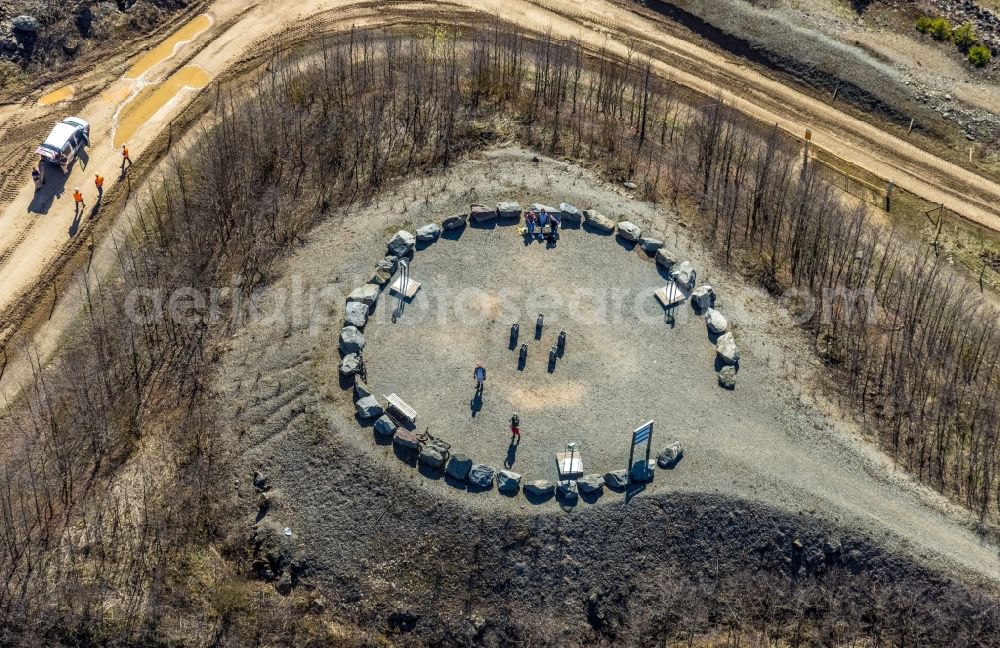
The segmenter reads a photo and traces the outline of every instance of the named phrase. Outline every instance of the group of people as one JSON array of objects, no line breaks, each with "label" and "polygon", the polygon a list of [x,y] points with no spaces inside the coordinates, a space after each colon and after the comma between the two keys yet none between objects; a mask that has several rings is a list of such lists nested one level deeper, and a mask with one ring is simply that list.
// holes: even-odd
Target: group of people
[{"label": "group of people", "polygon": [[[546,209],[542,209],[537,211],[528,211],[525,216],[526,221],[527,233],[529,239],[536,239],[542,241],[547,239],[549,243],[554,243],[558,237],[558,228],[560,223],[556,215],[547,213]],[[544,231],[547,226],[549,231]]]},{"label": "group of people", "polygon": [[[31,175],[37,192],[45,183],[44,172],[44,159],[36,167],[32,169]],[[73,192],[74,206],[74,218],[77,218],[83,211],[85,207],[84,198],[82,193],[79,187],[75,187]],[[94,181],[97,192],[97,201],[99,206],[103,197],[104,177],[97,172]],[[123,177],[127,166],[131,166],[132,162],[129,155],[129,151],[126,144],[123,144],[121,151],[122,159],[121,172]]]}]

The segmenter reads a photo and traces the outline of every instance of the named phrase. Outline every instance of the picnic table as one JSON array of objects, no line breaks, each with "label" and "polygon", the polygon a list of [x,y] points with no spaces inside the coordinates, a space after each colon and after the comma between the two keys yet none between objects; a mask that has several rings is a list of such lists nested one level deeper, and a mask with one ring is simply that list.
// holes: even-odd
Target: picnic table
[{"label": "picnic table", "polygon": [[417,412],[407,404],[396,394],[394,393],[387,395],[383,395],[387,402],[389,408],[393,411],[400,417],[412,425],[414,424],[417,417]]}]

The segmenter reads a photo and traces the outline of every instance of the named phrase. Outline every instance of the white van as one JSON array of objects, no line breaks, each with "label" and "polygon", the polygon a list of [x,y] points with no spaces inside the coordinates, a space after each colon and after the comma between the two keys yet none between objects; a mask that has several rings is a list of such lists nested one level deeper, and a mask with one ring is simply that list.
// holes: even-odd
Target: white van
[{"label": "white van", "polygon": [[89,135],[90,127],[89,123],[78,117],[69,117],[64,119],[55,126],[42,145],[36,149],[36,153],[40,155],[43,162],[48,161],[60,166],[65,174],[69,168],[80,152],[85,146],[89,145]]}]

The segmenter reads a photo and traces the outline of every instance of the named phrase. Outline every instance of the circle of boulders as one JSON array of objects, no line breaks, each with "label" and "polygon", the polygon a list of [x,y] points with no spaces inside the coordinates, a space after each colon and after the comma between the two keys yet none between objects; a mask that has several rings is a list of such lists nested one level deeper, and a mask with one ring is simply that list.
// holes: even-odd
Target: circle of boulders
[{"label": "circle of boulders", "polygon": [[[370,280],[353,290],[346,299],[344,322],[339,339],[339,349],[342,355],[339,371],[346,378],[352,378],[356,414],[361,421],[374,421],[373,429],[376,436],[416,455],[416,461],[432,470],[442,470],[448,478],[477,490],[487,490],[496,485],[498,492],[514,496],[520,491],[534,501],[542,501],[555,495],[564,502],[574,503],[579,495],[599,495],[605,487],[617,491],[626,490],[630,484],[652,481],[657,466],[672,469],[683,457],[683,446],[678,442],[669,443],[653,460],[640,459],[628,468],[553,482],[546,480],[524,481],[522,475],[508,469],[499,470],[450,451],[450,445],[441,440],[400,427],[386,412],[363,378],[364,327],[379,296],[399,267],[399,262],[415,252],[417,242],[431,244],[442,236],[443,232],[464,228],[470,222],[481,224],[500,219],[520,219],[523,213],[519,202],[505,201],[492,208],[479,204],[472,204],[468,214],[458,214],[417,228],[415,235],[401,229],[387,242],[387,254],[376,263]],[[710,285],[697,285],[697,273],[690,261],[683,261],[659,239],[644,236],[641,227],[629,221],[617,222],[595,210],[580,210],[567,203],[560,203],[558,210],[536,202],[531,210],[558,213],[563,223],[572,223],[601,234],[617,233],[624,241],[636,244],[666,271],[671,280],[688,295],[693,310],[704,318],[708,332],[716,338],[716,363],[722,366],[717,373],[719,386],[729,390],[734,389],[741,355],[728,321],[716,307],[716,293]]]}]

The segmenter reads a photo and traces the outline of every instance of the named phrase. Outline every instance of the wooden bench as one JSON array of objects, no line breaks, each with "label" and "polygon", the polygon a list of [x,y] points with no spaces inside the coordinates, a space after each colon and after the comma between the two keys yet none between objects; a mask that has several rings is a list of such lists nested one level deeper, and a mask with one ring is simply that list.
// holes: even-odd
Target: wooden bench
[{"label": "wooden bench", "polygon": [[400,417],[412,425],[414,424],[417,417],[417,412],[407,404],[396,394],[393,393],[389,395],[383,395],[387,402],[387,406]]}]

